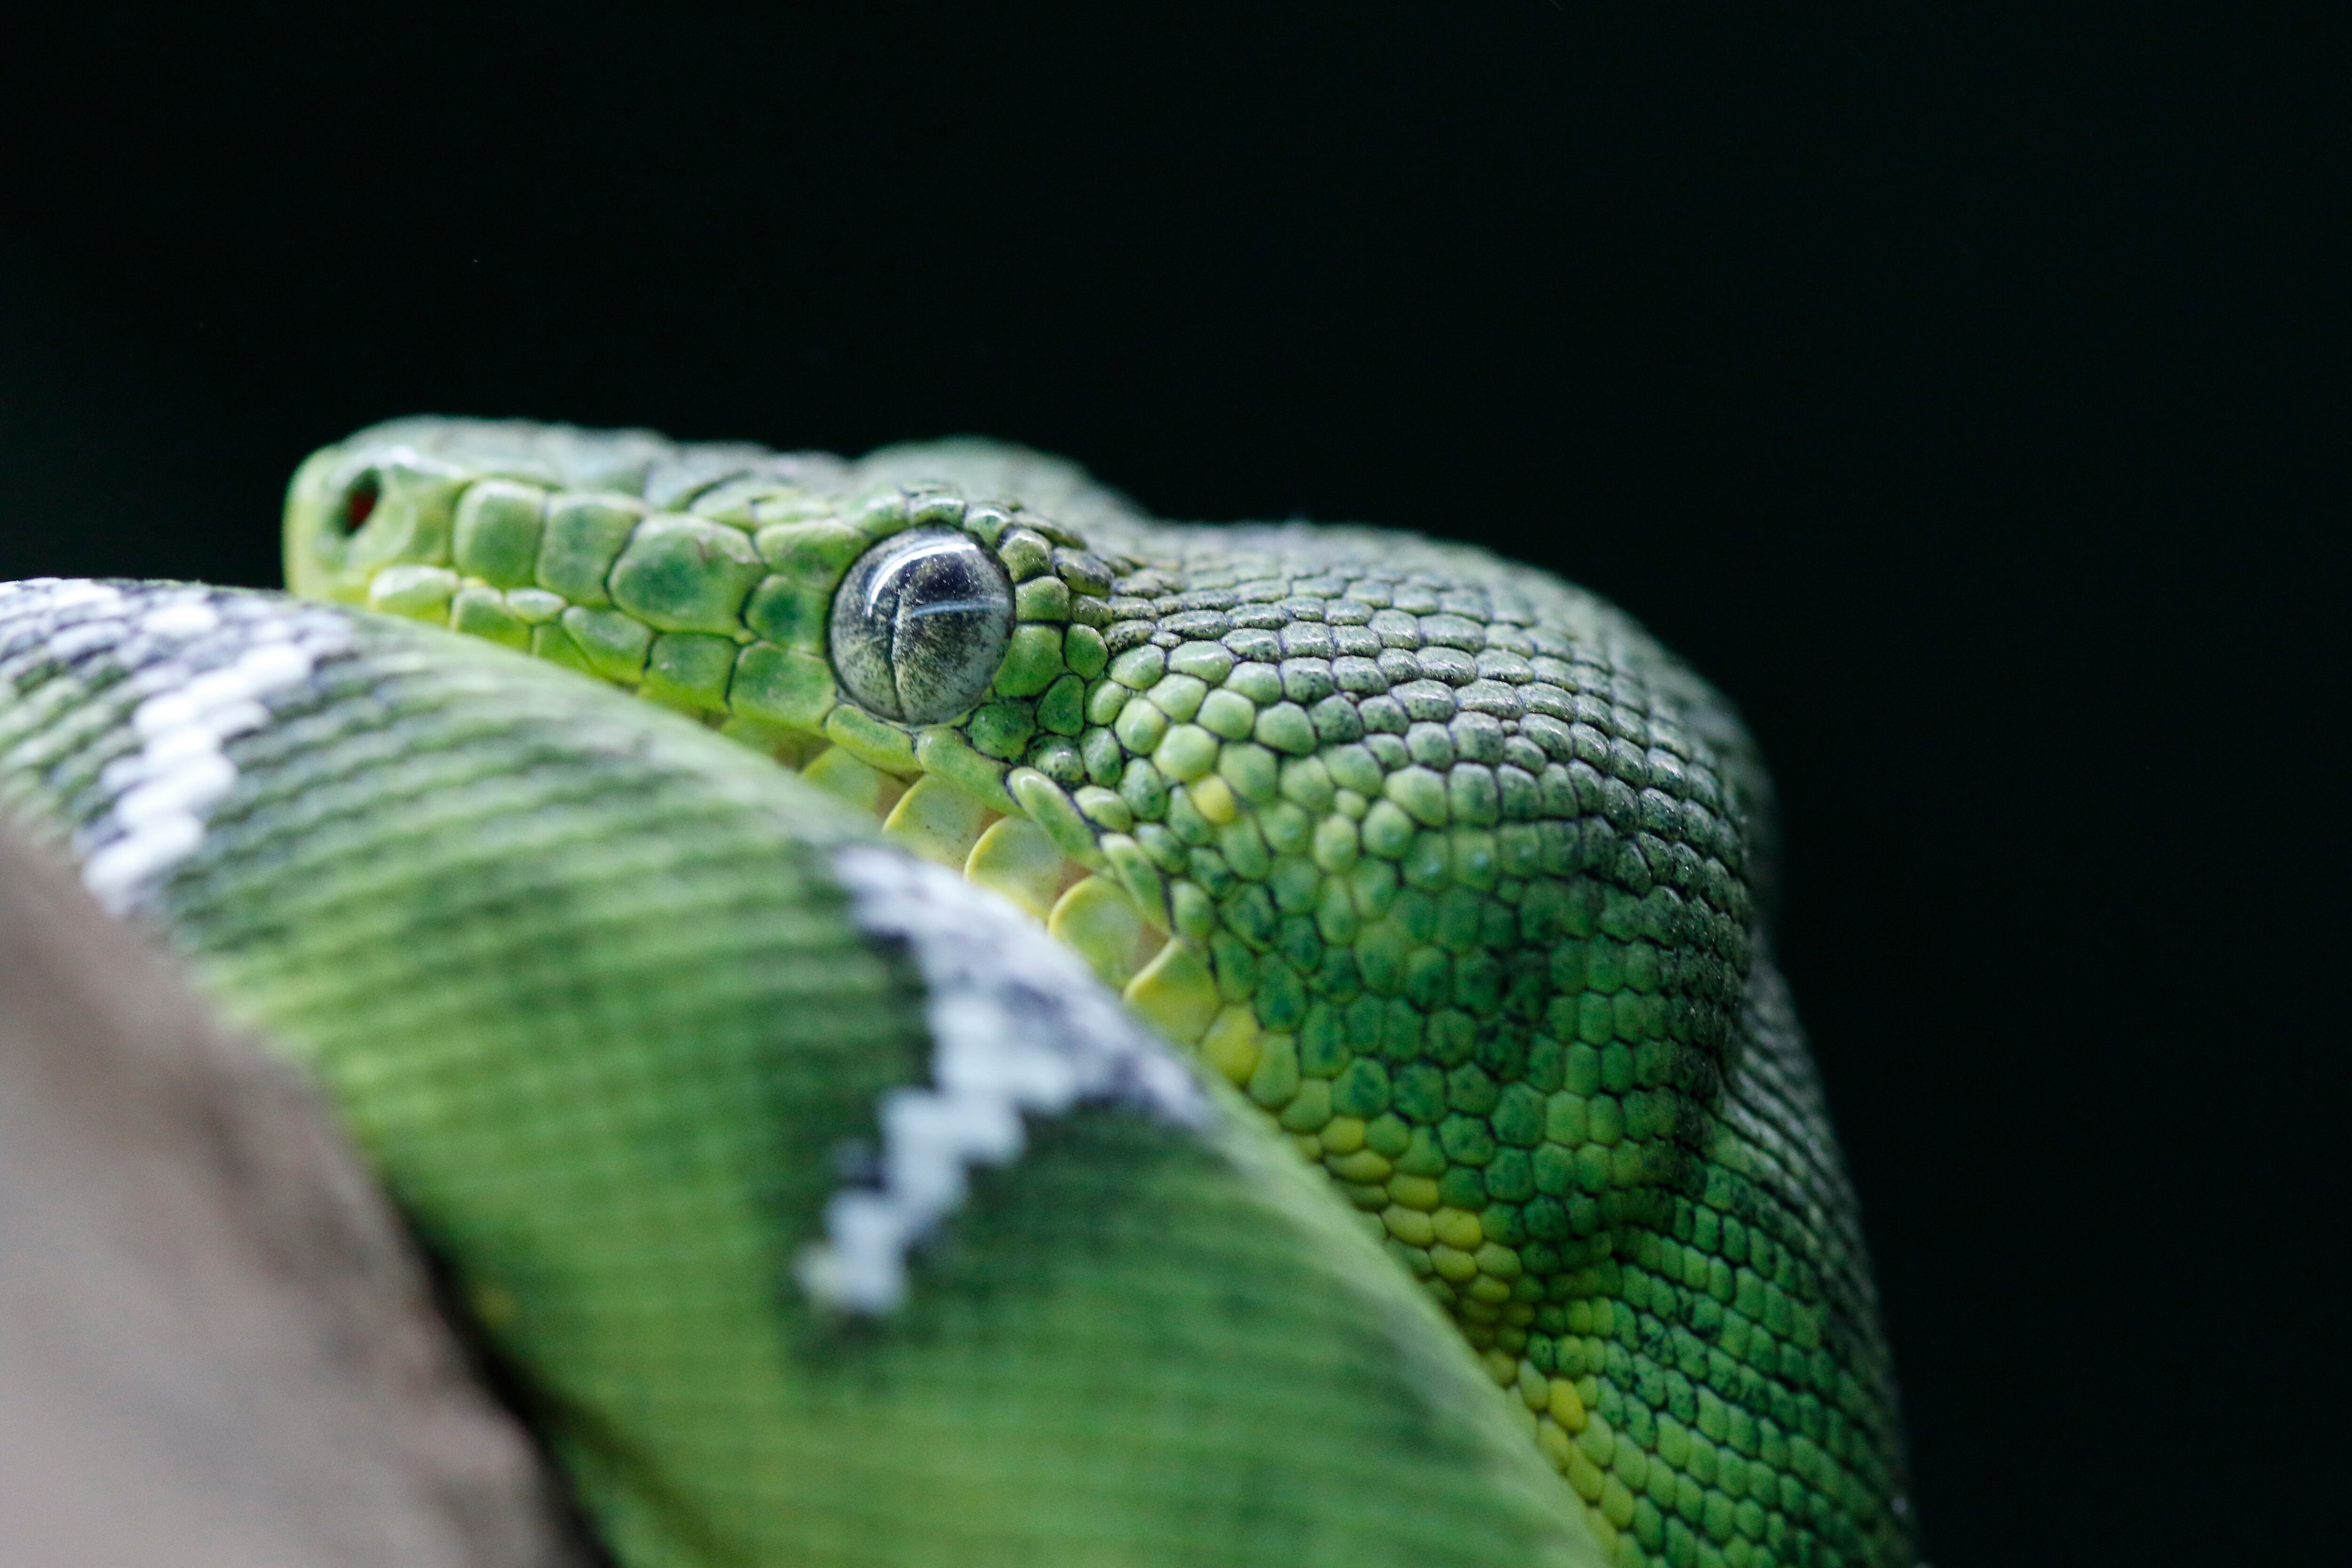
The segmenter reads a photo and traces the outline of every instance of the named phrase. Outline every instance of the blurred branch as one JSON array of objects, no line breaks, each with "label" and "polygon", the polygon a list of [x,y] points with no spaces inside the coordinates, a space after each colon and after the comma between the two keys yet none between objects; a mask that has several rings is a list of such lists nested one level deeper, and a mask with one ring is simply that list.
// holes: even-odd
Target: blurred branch
[{"label": "blurred branch", "polygon": [[10,1563],[31,1568],[169,1563],[186,1568],[264,1568],[331,1563],[369,1568],[550,1568],[581,1563],[555,1483],[523,1430],[476,1381],[395,1219],[316,1098],[292,1071],[206,1022],[204,1010],[132,932],[108,921],[51,861],[0,833],[0,1506]]}]

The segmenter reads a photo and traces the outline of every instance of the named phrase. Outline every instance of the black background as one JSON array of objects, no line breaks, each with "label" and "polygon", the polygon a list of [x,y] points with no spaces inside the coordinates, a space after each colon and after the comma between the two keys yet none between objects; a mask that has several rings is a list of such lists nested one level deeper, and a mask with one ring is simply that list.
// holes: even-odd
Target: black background
[{"label": "black background", "polygon": [[1168,515],[1359,518],[1487,542],[1617,597],[1724,685],[1761,732],[1784,789],[1791,879],[1784,949],[1864,1196],[1908,1397],[1927,1544],[1938,1564],[2316,1561],[2341,1553],[2345,1474],[2343,936],[2345,391],[2347,13],[2113,6],[1759,8],[1494,3],[1213,7],[845,5],[802,16],[480,5],[439,13],[303,6],[205,17],[100,5],[10,37],[0,73],[0,574],[117,573],[274,584],[278,489],[306,450],[396,412],[523,414],[851,450],[908,437],[975,430],[1069,452]]}]

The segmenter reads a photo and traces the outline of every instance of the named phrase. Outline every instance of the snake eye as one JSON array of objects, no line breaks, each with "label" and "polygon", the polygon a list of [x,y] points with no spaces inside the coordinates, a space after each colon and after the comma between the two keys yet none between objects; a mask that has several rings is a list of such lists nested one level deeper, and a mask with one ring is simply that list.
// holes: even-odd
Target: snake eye
[{"label": "snake eye", "polygon": [[836,678],[857,701],[878,714],[911,724],[949,720],[974,706],[993,677],[1009,646],[1015,617],[1009,575],[996,558],[970,536],[948,527],[929,527],[899,533],[856,561],[835,595],[830,624],[830,649]]}]

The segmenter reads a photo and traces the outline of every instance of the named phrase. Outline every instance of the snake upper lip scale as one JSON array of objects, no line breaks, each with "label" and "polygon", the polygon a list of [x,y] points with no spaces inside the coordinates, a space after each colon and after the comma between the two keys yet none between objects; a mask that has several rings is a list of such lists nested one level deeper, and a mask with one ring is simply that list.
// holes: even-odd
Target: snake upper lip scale
[{"label": "snake upper lip scale", "polygon": [[420,1231],[454,1261],[483,1327],[544,1394],[548,1438],[623,1562],[1501,1562],[1909,1564],[1913,1556],[1896,1398],[1853,1199],[1769,944],[1770,795],[1756,750],[1725,701],[1613,605],[1484,552],[1363,527],[1170,525],[1055,458],[977,441],[887,448],[860,460],[516,423],[420,418],[366,430],[307,461],[288,496],[289,585],[337,609],[185,586],[34,584],[0,595],[0,799],[71,836],[93,890],[161,925],[220,1003],[312,1064]]}]

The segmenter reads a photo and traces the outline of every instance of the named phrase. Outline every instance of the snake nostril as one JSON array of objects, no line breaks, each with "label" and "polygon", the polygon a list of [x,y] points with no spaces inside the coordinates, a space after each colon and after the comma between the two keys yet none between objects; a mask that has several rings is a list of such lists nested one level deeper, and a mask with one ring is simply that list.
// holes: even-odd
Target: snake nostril
[{"label": "snake nostril", "polygon": [[362,474],[347,487],[333,519],[333,526],[340,536],[347,537],[358,531],[366,522],[377,505],[381,496],[381,481],[378,474],[371,469]]}]

